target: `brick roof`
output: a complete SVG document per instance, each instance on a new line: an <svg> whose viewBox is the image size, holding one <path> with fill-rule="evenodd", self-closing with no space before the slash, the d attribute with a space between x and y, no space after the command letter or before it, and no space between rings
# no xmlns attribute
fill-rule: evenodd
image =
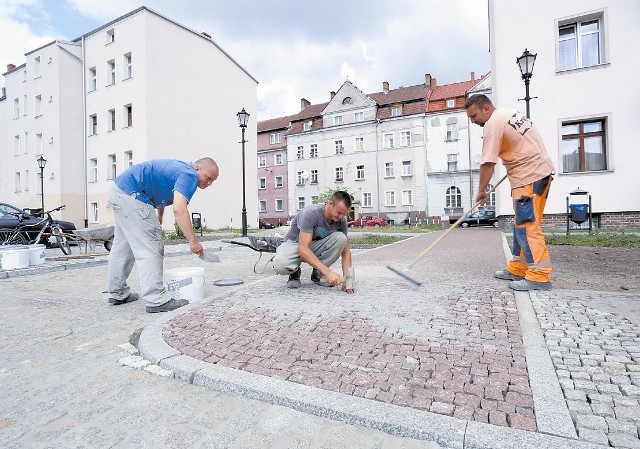
<svg viewBox="0 0 640 449"><path fill-rule="evenodd" d="M288 128L290 121L293 116L283 116L285 117L280 117L257 122L257 132L262 132L280 129L284 129Z"/></svg>
<svg viewBox="0 0 640 449"><path fill-rule="evenodd" d="M429 91L427 84L421 84L416 86L402 87L395 89L390 89L387 94L380 92L369 94L367 95L381 106L396 103L406 102L414 100L425 99Z"/></svg>
<svg viewBox="0 0 640 449"><path fill-rule="evenodd" d="M429 100L449 99L466 95L467 91L484 79L489 74L485 74L479 79L465 81L436 87L430 91Z"/></svg>

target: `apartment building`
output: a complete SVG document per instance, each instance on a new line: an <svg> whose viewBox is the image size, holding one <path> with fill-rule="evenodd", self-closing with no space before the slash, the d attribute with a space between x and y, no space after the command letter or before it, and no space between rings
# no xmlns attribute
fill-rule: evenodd
<svg viewBox="0 0 640 449"><path fill-rule="evenodd" d="M44 154L47 159L47 178L55 179L53 171L58 164L67 168L59 184L45 183L45 204L58 198L66 202L68 209L63 218L74 221L78 225L111 222L113 217L107 206L107 195L115 177L131 165L148 159L169 158L192 161L204 156L212 156L220 165L220 176L212 187L196 194L190 204L190 211L200 213L207 227L222 227L241 222L242 200L242 148L238 141L241 135L236 115L243 107L255 117L257 81L205 33L197 32L145 7L141 7L68 43L57 41L26 55L27 81L22 90L16 89L23 77L21 65L6 72L7 97L0 105L5 121L13 100L25 97L29 106L40 97L44 99L42 118L24 122L11 118L13 126L4 143L24 134L36 135L50 113L52 122L59 123L59 138L53 134L53 146L44 145ZM257 169L252 163L246 167L247 214L249 224L257 223ZM2 196L8 202L24 207L40 204L33 195L0 187ZM39 64L41 71L47 68L49 50L70 56L51 58L60 75L31 81L31 74ZM20 165L23 159L36 167L35 158L30 155L25 158L14 156L1 166L0 178L28 169ZM248 141L245 148L247 160L255 160L256 143ZM168 207L163 222L164 229L173 229L173 212ZM246 132L256 133L256 122L250 120ZM45 79L50 80L51 92L40 87ZM50 96L54 97L50 105L60 104L59 109L46 107ZM45 143L50 137L45 128L42 132ZM55 146L57 139L68 144ZM56 88L61 93L56 100Z"/></svg>

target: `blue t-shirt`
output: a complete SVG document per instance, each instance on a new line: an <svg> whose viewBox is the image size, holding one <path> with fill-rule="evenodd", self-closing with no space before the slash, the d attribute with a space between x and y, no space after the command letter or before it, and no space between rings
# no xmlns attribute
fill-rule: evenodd
<svg viewBox="0 0 640 449"><path fill-rule="evenodd" d="M124 192L129 195L136 193L136 199L156 207L164 207L173 203L174 191L180 192L189 202L197 189L199 180L195 170L190 162L167 159L158 159L143 162L132 166L115 179L116 185Z"/></svg>

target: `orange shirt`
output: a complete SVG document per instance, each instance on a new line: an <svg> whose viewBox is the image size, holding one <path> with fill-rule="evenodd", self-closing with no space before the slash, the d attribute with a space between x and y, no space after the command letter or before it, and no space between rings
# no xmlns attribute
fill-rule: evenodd
<svg viewBox="0 0 640 449"><path fill-rule="evenodd" d="M483 128L483 146L481 164L488 163L496 163L499 156L505 166L512 189L532 183L546 177L554 172L554 166L549 156L539 133L531 121L522 114L514 110L503 108L496 108Z"/></svg>

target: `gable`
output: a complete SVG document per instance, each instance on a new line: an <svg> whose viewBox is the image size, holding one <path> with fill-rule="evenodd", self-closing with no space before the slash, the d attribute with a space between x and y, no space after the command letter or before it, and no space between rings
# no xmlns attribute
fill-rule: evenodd
<svg viewBox="0 0 640 449"><path fill-rule="evenodd" d="M349 81L345 81L325 108L322 113L323 115L350 111L375 106L375 102Z"/></svg>

